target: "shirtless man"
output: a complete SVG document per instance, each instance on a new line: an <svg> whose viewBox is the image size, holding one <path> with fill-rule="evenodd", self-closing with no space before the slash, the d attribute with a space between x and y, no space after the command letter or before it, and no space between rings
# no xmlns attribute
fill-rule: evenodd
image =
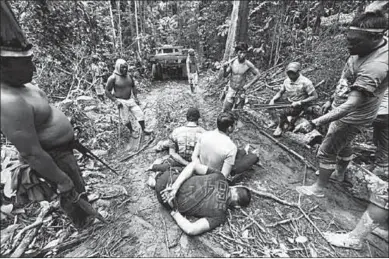
<svg viewBox="0 0 389 259"><path fill-rule="evenodd" d="M230 111L236 104L241 108L244 106L245 96L244 94L247 89L259 79L259 71L250 61L246 60L246 55L248 47L246 43L239 42L235 48L235 50L237 53L237 58L231 62L228 62L223 65L224 77L226 77L231 74L229 85L226 87L228 88L223 106L223 112ZM255 77L246 85L246 77L249 71L255 74Z"/></svg>
<svg viewBox="0 0 389 259"><path fill-rule="evenodd" d="M85 191L85 185L72 150L72 142L74 138L73 128L65 115L59 110L49 104L46 94L36 86L30 83L35 69L32 60L32 45L28 43L7 1L1 1L1 24L2 28L0 40L1 44L0 59L1 113L1 131L6 137L18 150L23 163L27 163L31 169L29 176L31 180L32 175L45 179L60 195L61 206L77 227L82 227L87 223L87 219L93 209L83 196L78 196ZM32 189L41 183L34 182L24 189ZM46 193L39 196L47 199L51 198ZM17 191L18 193L23 184L20 180ZM44 182L47 191L51 189ZM28 173L24 171L18 174ZM24 178L29 177L24 174ZM84 206L88 206L87 211Z"/></svg>
<svg viewBox="0 0 389 259"><path fill-rule="evenodd" d="M108 98L112 100L118 106L119 110L119 114L125 125L129 129L131 133L133 138L138 138L139 136L133 134L134 129L133 129L131 121L135 124L133 116L135 117L141 127L142 130L145 135L150 135L151 132L145 130L145 117L143 112L139 106L139 101L137 97L137 90L135 86L135 83L131 75L128 74L128 66L125 60L119 59L116 61L114 73L108 78L106 87L105 92ZM113 94L111 93L113 89Z"/></svg>

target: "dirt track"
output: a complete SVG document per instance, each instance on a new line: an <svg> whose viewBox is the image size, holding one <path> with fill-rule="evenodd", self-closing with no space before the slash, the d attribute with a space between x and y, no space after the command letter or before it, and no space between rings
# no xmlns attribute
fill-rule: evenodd
<svg viewBox="0 0 389 259"><path fill-rule="evenodd" d="M128 194L99 200L100 206L106 206L111 224L104 226L97 224L90 229L88 240L62 255L68 257L86 257L92 255L96 257L215 257L223 256L242 257L280 256L279 248L292 257L313 257L316 251L318 257L385 257L388 253L387 243L370 234L368 243L361 252L335 248L335 253L308 221L303 218L277 227L265 227L264 224L271 224L291 217L295 218L301 215L300 211L267 198L253 195L253 203L244 211L260 224L265 231L256 231L249 226L246 239L257 244L247 247L240 241L243 230L237 226L253 224L240 210L232 211L225 225L199 237L187 237L176 225L170 216L159 204L153 191L146 185L147 175L145 171L155 159L167 154L156 153L151 149L158 141L166 138L173 128L185 122L185 111L190 106L199 107L202 117L200 124L208 130L215 128L216 118L222 107L214 98L204 98L204 88L195 95L191 95L186 81L155 82L150 92L141 94L140 99L145 110L147 127L155 131L155 140L145 151L125 162L119 163L118 158L126 154L125 145L108 159L111 164L116 166L122 176L118 177L108 171L105 185L97 185L93 188L102 193L107 192L112 185L124 186ZM304 165L265 136L262 136L250 122L241 119L238 131L232 134L232 138L239 147L249 143L253 149L258 149L261 166L257 165L239 182L255 189L269 192L282 199L292 202L298 202L299 196L294 187L302 185L304 174ZM321 199L301 197L301 205L305 212L318 205L309 215L311 219L321 231L351 230L366 207L366 203L356 200L339 185L331 184L328 190L328 197ZM292 241L298 236L308 237L308 242L302 245ZM306 184L310 184L317 178L312 171L308 170Z"/></svg>

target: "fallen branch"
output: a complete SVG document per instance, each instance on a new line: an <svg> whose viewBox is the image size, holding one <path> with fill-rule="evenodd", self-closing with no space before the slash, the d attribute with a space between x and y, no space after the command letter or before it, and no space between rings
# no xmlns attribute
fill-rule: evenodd
<svg viewBox="0 0 389 259"><path fill-rule="evenodd" d="M260 225L259 224L259 223L249 215L242 209L241 208L241 212L253 222L261 231L265 233L267 231Z"/></svg>
<svg viewBox="0 0 389 259"><path fill-rule="evenodd" d="M120 162L123 162L133 157L141 152L153 142L155 138L153 135L152 138L140 149L136 152L129 155L121 159Z"/></svg>
<svg viewBox="0 0 389 259"><path fill-rule="evenodd" d="M20 258L33 240L37 234L39 229L39 227L29 231L24 238L20 244L12 254L10 257L13 258Z"/></svg>
<svg viewBox="0 0 389 259"><path fill-rule="evenodd" d="M54 207L53 204L46 201L42 201L40 204L41 206L41 210L39 214L34 223L23 228L15 237L14 247L12 248L15 248L22 238L24 233L33 228L38 228L43 224L43 220L46 215L50 212L50 209Z"/></svg>
<svg viewBox="0 0 389 259"><path fill-rule="evenodd" d="M296 221L302 218L303 217L305 216L303 215L301 215L295 218L291 218L282 220L275 223L264 225L267 227L274 227L282 224L286 224L293 221ZM317 205L315 206L314 207L310 209L308 213L312 212L314 210L319 206Z"/></svg>
<svg viewBox="0 0 389 259"><path fill-rule="evenodd" d="M285 150L289 152L295 156L303 162L307 166L315 171L317 170L315 166L313 165L306 159L296 152L280 142L280 141L271 136L271 135L263 130L262 129L261 127L250 118L246 115L245 116L246 111L242 111L244 112L243 114L246 119L250 121L253 125L257 127L261 134L265 135L266 136L272 140L278 145Z"/></svg>
<svg viewBox="0 0 389 259"><path fill-rule="evenodd" d="M252 189L252 188L245 186L241 185L237 185L233 187L243 187L247 189L251 192L260 196L269 198L274 200L284 205L288 205L289 206L298 208L299 207L297 203L289 202L281 199L270 193L260 191Z"/></svg>
<svg viewBox="0 0 389 259"><path fill-rule="evenodd" d="M299 205L298 207L300 211L301 211L303 215L308 221L318 232L321 236L328 244L334 252L336 256L336 257L340 257L339 256L336 251L335 249L330 242L326 239L321 231L316 225L309 217Z"/></svg>
<svg viewBox="0 0 389 259"><path fill-rule="evenodd" d="M70 248L81 243L82 242L87 239L88 235L83 235L69 241L60 243L59 245L55 247L51 247L44 249L41 250L37 256L38 257L42 257L48 252L54 249L56 249L57 253Z"/></svg>

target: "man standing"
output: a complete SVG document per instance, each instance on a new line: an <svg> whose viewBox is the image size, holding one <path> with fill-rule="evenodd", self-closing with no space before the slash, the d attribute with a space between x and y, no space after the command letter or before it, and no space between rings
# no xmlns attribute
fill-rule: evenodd
<svg viewBox="0 0 389 259"><path fill-rule="evenodd" d="M347 33L348 49L351 55L348 60L343 71L341 80L337 88L332 110L328 113L309 122L303 123L297 126L295 131L299 131L308 132L314 128L331 122L326 136L318 151L319 167L319 177L316 183L311 186L296 187L299 192L308 195L314 195L319 197L323 197L325 188L329 181L331 175L336 168L338 174L343 174L348 164L351 159L352 151L350 147L350 143L363 127L371 124L376 117L377 113L385 92L388 86L388 41L382 36L388 27L387 19L383 13L379 11L363 13L354 18Z"/></svg>
<svg viewBox="0 0 389 259"><path fill-rule="evenodd" d="M159 171L163 172L167 170L172 167L176 167L178 166L183 167L189 164L192 159L192 154L194 150L195 146L199 139L201 135L205 131L202 127L198 125L198 121L200 117L200 111L196 108L189 108L186 115L187 123L186 125L177 128L173 130L169 137L169 153L170 157L165 161L161 164L153 164L150 169L150 171Z"/></svg>
<svg viewBox="0 0 389 259"><path fill-rule="evenodd" d="M135 118L139 124L142 130L145 135L149 135L152 133L145 129L145 117L143 112L139 106L139 101L137 97L137 91L134 80L128 73L128 66L125 60L119 59L116 61L114 73L108 78L107 83L105 90L107 97L113 101L118 106L119 110L119 114L125 125L130 130L132 137L137 138L140 136L135 134L134 133L133 124L136 123ZM113 89L113 94L111 93Z"/></svg>
<svg viewBox="0 0 389 259"><path fill-rule="evenodd" d="M195 51L193 49L189 49L187 58L186 63L188 77L188 81L190 85L191 91L193 93L195 93L196 90L198 85L198 74L199 70L198 63L197 59L195 55Z"/></svg>
<svg viewBox="0 0 389 259"><path fill-rule="evenodd" d="M292 120L289 124L289 129L293 128L295 120L296 120L302 111L306 110L310 103L318 98L318 95L311 81L300 73L301 68L301 64L297 62L292 62L287 66L286 71L287 77L284 82L279 91L272 99L269 103L269 105L273 105L277 100L284 97L287 101L291 102L291 108L287 108L282 111L279 118L279 122L278 126L274 132L273 135L277 137L281 135L284 128L284 124L288 122L287 116L293 116Z"/></svg>
<svg viewBox="0 0 389 259"><path fill-rule="evenodd" d="M93 55L92 58L91 70L92 74L92 83L94 86L98 99L102 101L103 103L104 99L104 87L102 81L102 62L100 62L98 61L98 57L97 55Z"/></svg>
<svg viewBox="0 0 389 259"><path fill-rule="evenodd" d="M223 65L224 77L227 77L230 73L231 75L229 83L227 87L227 91L223 105L223 112L229 111L235 106L242 108L244 104L245 100L245 91L253 84L259 79L259 70L248 60L246 58L248 47L247 43L239 42L235 48L235 50L237 53L237 58L234 58L233 61L227 62ZM246 83L246 78L249 71L256 75L247 85Z"/></svg>
<svg viewBox="0 0 389 259"><path fill-rule="evenodd" d="M61 206L77 227L82 227L88 224L91 215L96 213L83 194L85 190L85 184L73 153L74 134L72 126L66 116L59 110L49 104L46 94L36 86L31 84L34 68L32 61L32 45L28 43L7 1L0 1L1 11L1 33L0 37L1 49L0 55L1 101L1 131L6 137L17 149L23 163L29 166L28 170L19 170L17 193L23 188L28 194L42 192L39 200L43 199L50 200L48 184L59 193ZM43 178L46 182L38 182L38 178ZM24 181L29 184L23 186ZM38 197L33 195L28 198Z"/></svg>

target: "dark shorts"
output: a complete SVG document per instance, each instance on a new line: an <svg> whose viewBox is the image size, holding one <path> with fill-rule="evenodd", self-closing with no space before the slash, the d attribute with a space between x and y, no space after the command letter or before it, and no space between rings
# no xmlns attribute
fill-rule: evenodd
<svg viewBox="0 0 389 259"><path fill-rule="evenodd" d="M317 157L320 163L320 167L324 169L336 169L337 160L350 161L352 158L352 153L351 142L357 134L359 134L364 126L359 125L347 124L340 121L335 121L330 124L327 134L324 139L318 151Z"/></svg>
<svg viewBox="0 0 389 259"><path fill-rule="evenodd" d="M376 150L375 157L375 164L382 167L388 167L389 164L388 159L388 155L389 133L389 129L388 124L389 116L387 115L378 115L374 122L373 123L373 141L377 148Z"/></svg>

